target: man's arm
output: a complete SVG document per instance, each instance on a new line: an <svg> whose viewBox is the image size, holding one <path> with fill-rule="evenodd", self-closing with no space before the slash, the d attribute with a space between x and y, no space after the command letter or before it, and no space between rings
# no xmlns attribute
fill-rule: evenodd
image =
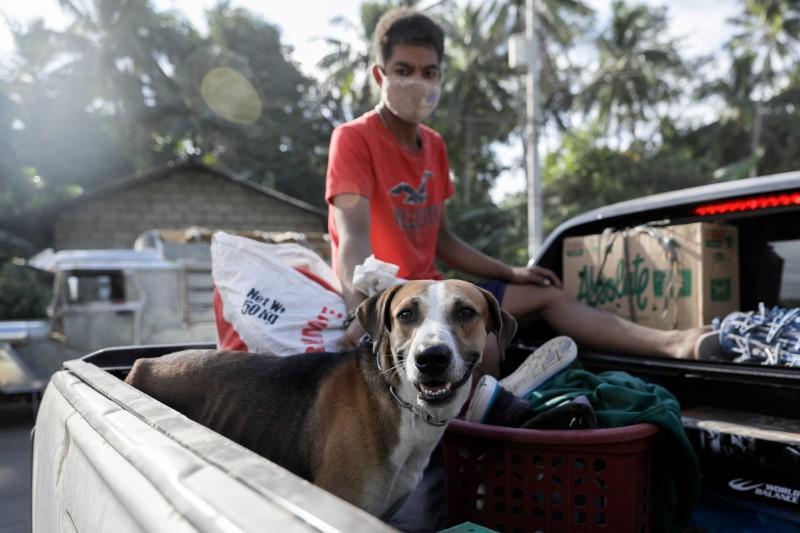
<svg viewBox="0 0 800 533"><path fill-rule="evenodd" d="M356 194L341 194L333 198L331 207L333 211L334 221L339 237L339 242L337 262L345 301L349 312L353 311L366 297L363 293L354 290L352 280L355 267L363 263L372 253L370 239L370 206L369 201L366 197ZM364 332L357 321L353 321L348 328L342 343L345 348L354 347Z"/></svg>
<svg viewBox="0 0 800 533"><path fill-rule="evenodd" d="M450 231L443 219L438 234L436 253L438 257L452 267L467 273L489 279L494 279L502 281L510 281L512 274L512 268L497 260L486 255L467 244Z"/></svg>
<svg viewBox="0 0 800 533"><path fill-rule="evenodd" d="M560 288L561 284L559 279L552 271L538 266L526 267L512 267L484 254L463 241L450 231L443 219L438 234L436 253L438 257L452 267L467 273L487 279L492 279L514 283L523 284L554 285Z"/></svg>

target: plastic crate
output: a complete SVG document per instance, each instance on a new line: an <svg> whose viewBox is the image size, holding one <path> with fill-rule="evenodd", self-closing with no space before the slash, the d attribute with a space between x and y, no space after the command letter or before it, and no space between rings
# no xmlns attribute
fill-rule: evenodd
<svg viewBox="0 0 800 533"><path fill-rule="evenodd" d="M659 427L651 424L638 424L621 428L561 431L516 429L478 424L452 419L443 438L443 444L450 525L469 521L501 531L530 533L567 531L646 532L651 531L651 451Z"/></svg>

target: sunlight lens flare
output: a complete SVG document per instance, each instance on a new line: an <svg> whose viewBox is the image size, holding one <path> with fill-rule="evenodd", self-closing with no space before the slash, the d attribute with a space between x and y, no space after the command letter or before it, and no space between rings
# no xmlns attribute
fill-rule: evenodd
<svg viewBox="0 0 800 533"><path fill-rule="evenodd" d="M210 109L223 118L229 121L240 124L253 124L261 115L263 107L257 91L250 81L238 71L228 67L217 67L209 71L202 79L200 90L203 99Z"/></svg>

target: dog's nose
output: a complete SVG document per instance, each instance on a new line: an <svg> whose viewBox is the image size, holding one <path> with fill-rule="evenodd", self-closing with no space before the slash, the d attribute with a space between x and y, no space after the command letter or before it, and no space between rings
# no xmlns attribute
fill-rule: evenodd
<svg viewBox="0 0 800 533"><path fill-rule="evenodd" d="M450 348L445 345L441 344L427 348L416 356L415 363L418 370L423 373L431 376L439 374L445 371L451 362L452 356Z"/></svg>

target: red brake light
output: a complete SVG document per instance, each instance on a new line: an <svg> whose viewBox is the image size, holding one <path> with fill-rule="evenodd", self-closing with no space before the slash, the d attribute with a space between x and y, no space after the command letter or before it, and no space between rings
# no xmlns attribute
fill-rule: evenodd
<svg viewBox="0 0 800 533"><path fill-rule="evenodd" d="M707 204L698 206L693 210L694 214L701 216L705 216L764 209L791 206L800 206L800 192L793 192L770 195L766 195L721 202Z"/></svg>

